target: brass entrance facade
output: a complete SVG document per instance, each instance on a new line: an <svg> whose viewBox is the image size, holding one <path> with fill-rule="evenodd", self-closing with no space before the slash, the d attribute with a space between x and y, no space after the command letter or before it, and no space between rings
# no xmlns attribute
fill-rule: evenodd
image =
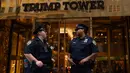
<svg viewBox="0 0 130 73"><path fill-rule="evenodd" d="M70 64L67 59L68 52L69 48L69 43L71 40L71 39L75 37L75 28L78 23L83 23L90 27L88 35L92 36L95 40L96 40L99 51L98 56L96 60L96 64L94 70L93 68L93 73L117 73L115 72L122 73L129 73L129 65L130 67L129 60L129 52L130 54L129 47L130 40L129 42L129 30L130 28L129 17L99 17L91 18L87 17L89 18L52 18L36 19L34 23L26 24L24 25L17 23L18 25L17 26L13 26L13 28L10 26L6 26L10 24L14 24L12 21L2 20L0 22L3 26L0 25L0 41L1 48L0 46L0 72L2 73L6 73L6 71L7 65L10 64L10 73L24 72L23 71L23 51L25 43L28 39L33 38L31 37L32 31L32 24L39 22L48 22L51 24L50 25L47 32L48 34L48 41L51 46L54 46L52 47L53 53L53 57L55 60L54 64L54 68L55 72L62 73L69 73L70 67L71 69ZM10 59L7 58L8 56L7 52L9 51L10 48L11 55L9 55ZM13 29L12 34L11 36L10 31L10 30ZM12 43L12 46L9 46L9 43ZM8 51L3 52L1 51L6 50ZM4 33L6 37L3 37ZM6 28L7 29L2 29L2 28ZM6 43L5 47L3 44L5 44ZM7 64L7 62L11 62L9 63ZM32 20L27 20L30 21Z"/></svg>

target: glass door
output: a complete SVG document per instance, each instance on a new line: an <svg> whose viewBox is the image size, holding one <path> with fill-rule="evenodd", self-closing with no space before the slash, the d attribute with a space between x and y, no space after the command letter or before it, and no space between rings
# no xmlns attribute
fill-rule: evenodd
<svg viewBox="0 0 130 73"><path fill-rule="evenodd" d="M74 33L74 30L77 23L66 23L68 22L64 19L44 19L44 21L47 21L50 25L48 31L48 41L51 46L52 46L53 55L54 61L55 59L53 73L68 73L70 69L70 64L67 59L68 55L68 50L69 50L68 46L69 48L69 43L74 36L73 37Z"/></svg>
<svg viewBox="0 0 130 73"><path fill-rule="evenodd" d="M97 43L97 44L99 51L97 59L97 60L96 64L97 63L95 68L94 73L101 73L99 72L106 73L127 73L126 56L127 53L125 52L127 52L126 45L127 42L126 41L125 34L124 25L116 24L118 25L113 25L105 27L107 26L103 25L102 24L102 28L100 27L93 28L94 32L93 31L94 36L93 36Z"/></svg>
<svg viewBox="0 0 130 73"><path fill-rule="evenodd" d="M129 50L128 51L127 60L128 58L128 66L127 70L128 68L128 72L130 72L129 67L130 69L130 44L129 46L130 42L130 16L128 17L127 18L127 23L128 29L127 30L128 34L127 32L128 40L128 44L127 45Z"/></svg>
<svg viewBox="0 0 130 73"><path fill-rule="evenodd" d="M112 73L127 73L126 59L125 55L126 57L126 48L125 43L126 45L125 38L124 34L125 36L124 32L125 32L123 28L113 28L111 31L111 37L110 41L111 39L110 46L110 55L111 63Z"/></svg>
<svg viewBox="0 0 130 73"><path fill-rule="evenodd" d="M63 66L63 71L61 65L60 67L62 71L61 72L59 71L61 73L70 73L71 63L69 62L67 56L68 58L69 50L69 45L71 40L76 37L76 35L75 28L77 24L82 23L87 25L85 21L89 20L87 19L89 18L79 19L75 19L77 18L69 19L70 18L62 20L62 22L60 26L60 40L61 44L60 42L61 45L60 46L62 50L59 52L63 54L63 57L60 53L60 58L61 58L65 58L63 59L63 63L59 63L62 64L63 64L64 68ZM62 62L62 60L60 59L60 62Z"/></svg>
<svg viewBox="0 0 130 73"><path fill-rule="evenodd" d="M94 27L93 37L95 40L97 44L97 46L99 50L98 56L97 59L96 65L94 69L94 73L108 73L109 71L109 67L108 69L109 65L109 55L110 57L108 50L109 52L110 47L109 46L109 37L107 36L109 36L108 32L109 34L108 29L109 28L100 28L96 27L95 29Z"/></svg>
<svg viewBox="0 0 130 73"><path fill-rule="evenodd" d="M50 24L47 28L47 31L48 41L50 45L52 50L53 58L55 60L53 64L54 64L53 70L52 73L64 73L65 69L65 53L66 49L65 46L66 48L65 43L65 39L67 36L67 34L65 28L66 27L65 24L64 20L58 19L43 19L45 23L46 22Z"/></svg>
<svg viewBox="0 0 130 73"><path fill-rule="evenodd" d="M25 43L24 45L25 41L25 38L22 36L25 36L21 33L26 33L24 31L20 31L20 29L23 29L19 27L21 26L18 24L16 25L14 24L13 32L12 37L12 48L11 46L12 50L11 48L11 54L10 59L11 57L10 64L11 67L10 68L10 73L22 73L23 71L23 59L24 57L23 54L24 47Z"/></svg>

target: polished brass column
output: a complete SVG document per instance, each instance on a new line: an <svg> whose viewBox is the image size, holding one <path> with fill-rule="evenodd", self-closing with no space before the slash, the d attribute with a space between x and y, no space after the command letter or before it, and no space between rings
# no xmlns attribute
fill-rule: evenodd
<svg viewBox="0 0 130 73"><path fill-rule="evenodd" d="M10 55L11 57L12 45L12 39L13 31L15 23L15 20L12 20L11 26L10 29L9 39L8 50L8 56L7 60L8 58L7 64L6 73L10 73L10 69L11 65L10 64L11 59Z"/></svg>
<svg viewBox="0 0 130 73"><path fill-rule="evenodd" d="M17 36L17 40L16 53L16 58L15 69L15 73L17 73L17 67L18 59L18 55L19 43L19 38L20 40L19 35L20 35L19 32Z"/></svg>

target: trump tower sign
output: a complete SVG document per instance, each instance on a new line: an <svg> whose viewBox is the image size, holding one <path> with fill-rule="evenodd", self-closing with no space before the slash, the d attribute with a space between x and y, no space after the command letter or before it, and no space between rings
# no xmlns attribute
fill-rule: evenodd
<svg viewBox="0 0 130 73"><path fill-rule="evenodd" d="M22 0L19 7L14 6L13 9L12 13L7 15L6 16L15 16L16 11L17 12L19 17L23 17L21 18L27 17L31 18L32 17L41 18L54 17L54 18L59 16L60 18L63 17L63 18L66 17L93 17L110 16L126 16L130 15L130 0L34 0L36 1L28 0L30 1L26 0ZM8 7L10 6L6 6L6 8L4 12L7 13L8 13L8 9L12 10ZM2 15L1 13L1 18L5 17L5 15ZM9 0L9 3L11 3L11 0ZM15 14L12 14L13 13Z"/></svg>
<svg viewBox="0 0 130 73"><path fill-rule="evenodd" d="M36 12L51 11L66 10L76 10L80 11L87 10L102 9L104 9L104 0L100 0L94 1L96 0L92 0L88 1L78 1L64 2L60 3L62 2L57 2L43 3L24 3L22 4L23 8L23 11L26 12L32 12L32 11Z"/></svg>

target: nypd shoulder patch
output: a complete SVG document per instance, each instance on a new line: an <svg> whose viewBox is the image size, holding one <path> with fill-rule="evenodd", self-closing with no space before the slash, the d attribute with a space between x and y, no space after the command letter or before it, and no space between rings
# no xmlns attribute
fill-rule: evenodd
<svg viewBox="0 0 130 73"><path fill-rule="evenodd" d="M94 40L91 42L95 45L96 45L96 41Z"/></svg>
<svg viewBox="0 0 130 73"><path fill-rule="evenodd" d="M32 42L30 39L27 43L27 46L31 44Z"/></svg>

